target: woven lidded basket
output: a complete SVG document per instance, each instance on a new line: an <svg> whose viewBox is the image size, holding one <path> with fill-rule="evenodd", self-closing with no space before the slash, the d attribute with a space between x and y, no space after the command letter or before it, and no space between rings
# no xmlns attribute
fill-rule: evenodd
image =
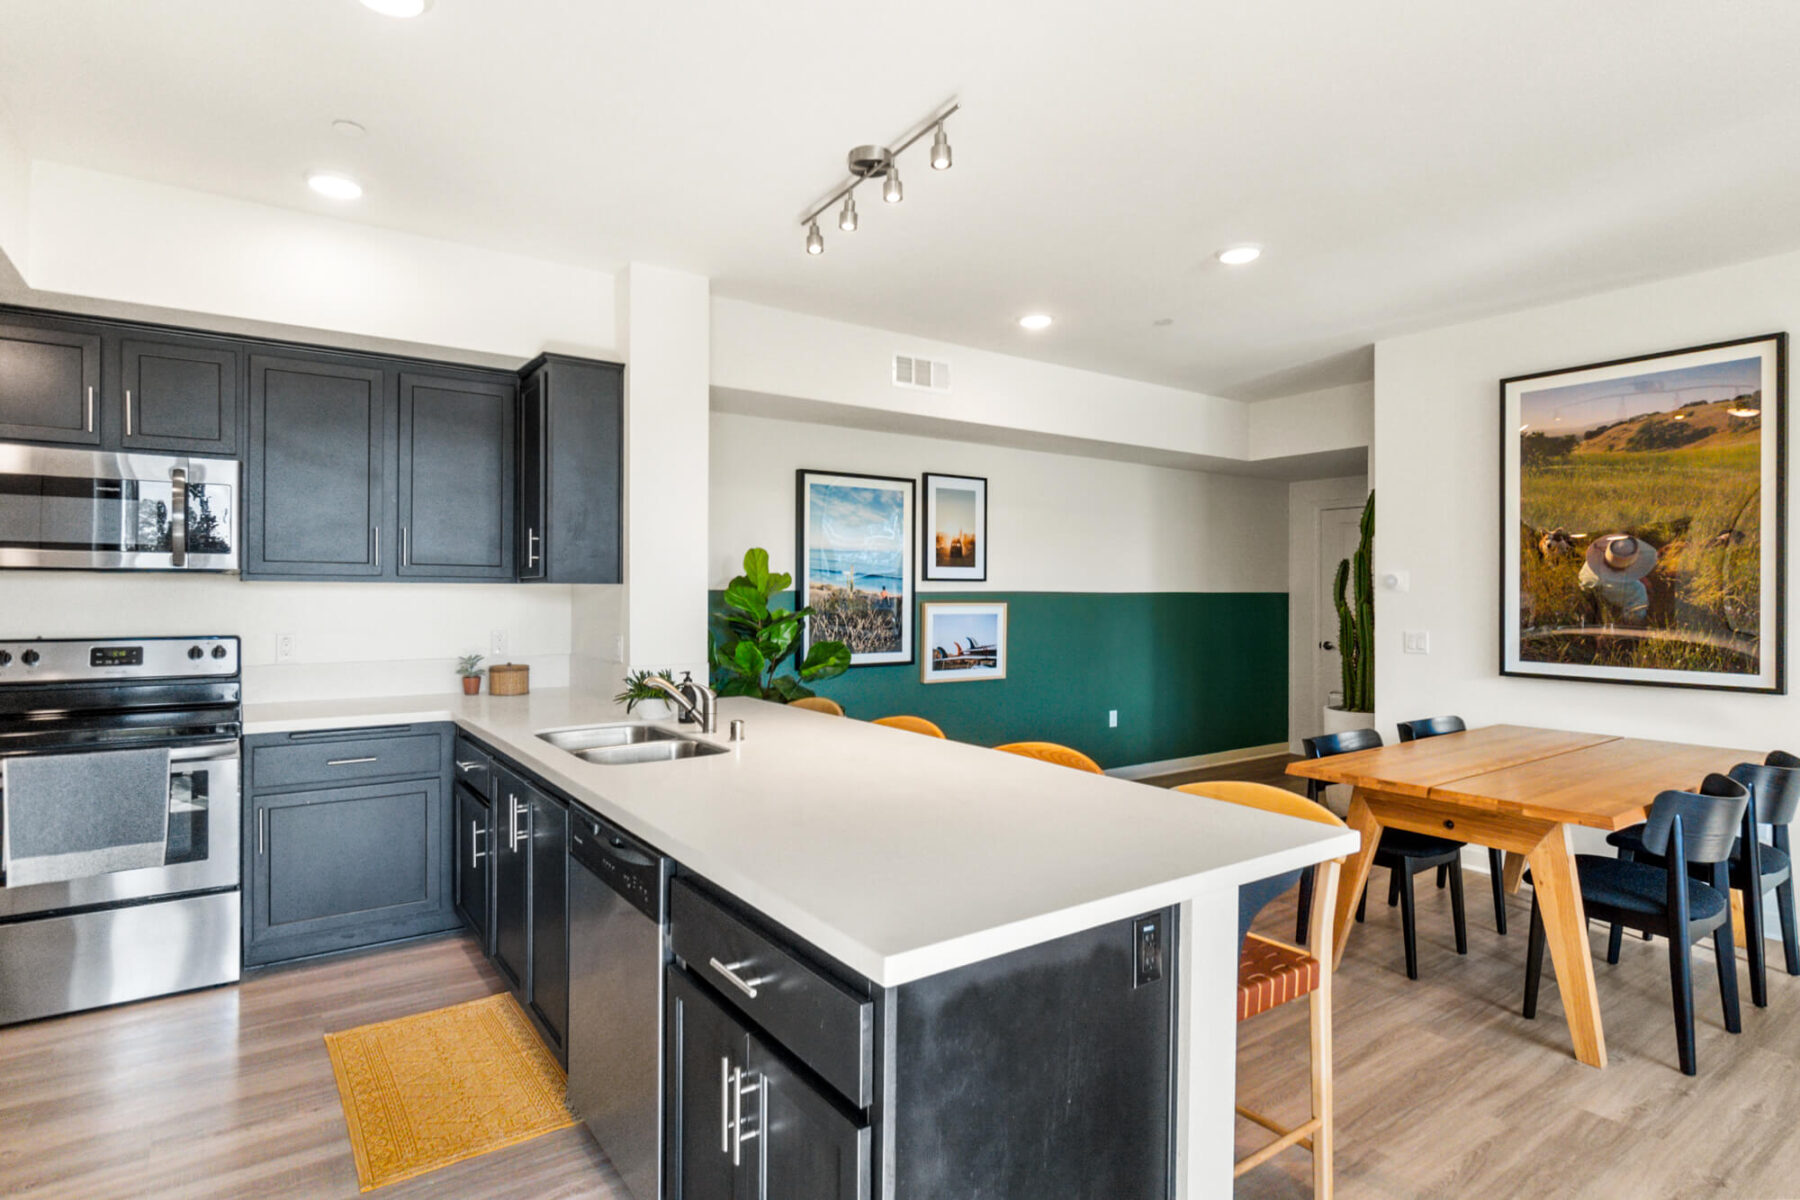
<svg viewBox="0 0 1800 1200"><path fill-rule="evenodd" d="M507 664L494 664L489 669L489 694L496 696L512 696L529 694L529 666L525 664Z"/></svg>

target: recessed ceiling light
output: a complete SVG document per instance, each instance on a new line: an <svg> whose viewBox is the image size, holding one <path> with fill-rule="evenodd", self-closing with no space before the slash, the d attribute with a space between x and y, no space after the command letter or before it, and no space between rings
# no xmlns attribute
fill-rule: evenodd
<svg viewBox="0 0 1800 1200"><path fill-rule="evenodd" d="M363 190L360 184L347 176L337 173L320 171L311 173L307 178L308 184L314 192L335 200L355 200L362 196Z"/></svg>
<svg viewBox="0 0 1800 1200"><path fill-rule="evenodd" d="M417 17L426 11L431 0L361 0L365 6L375 12L385 16L403 19Z"/></svg>
<svg viewBox="0 0 1800 1200"><path fill-rule="evenodd" d="M1262 252L1260 247L1252 245L1240 245L1221 250L1216 256L1219 261L1227 265L1243 265L1255 261Z"/></svg>
<svg viewBox="0 0 1800 1200"><path fill-rule="evenodd" d="M1020 318L1018 323L1023 328L1034 331L1045 329L1053 323L1053 318L1046 314L1030 314Z"/></svg>
<svg viewBox="0 0 1800 1200"><path fill-rule="evenodd" d="M361 123L348 119L338 119L331 122L332 130L342 136L357 138L364 136L367 130Z"/></svg>

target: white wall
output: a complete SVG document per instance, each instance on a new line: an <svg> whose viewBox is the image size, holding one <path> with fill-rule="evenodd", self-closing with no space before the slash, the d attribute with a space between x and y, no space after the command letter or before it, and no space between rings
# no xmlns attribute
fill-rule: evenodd
<svg viewBox="0 0 1800 1200"><path fill-rule="evenodd" d="M917 477L924 472L984 476L990 482L988 583L920 582L920 591L1285 591L1287 586L1287 483L1204 473L848 428L791 422L716 412L712 415L709 587L722 588L741 568L742 553L753 545L768 549L775 569L793 571L796 469L807 468Z"/></svg>
<svg viewBox="0 0 1800 1200"><path fill-rule="evenodd" d="M1372 439L1374 390L1373 381L1352 384L1255 402L1249 407L1248 457L1254 460L1276 458L1369 446Z"/></svg>
<svg viewBox="0 0 1800 1200"><path fill-rule="evenodd" d="M1498 569L1499 475L1498 380L1510 376L1800 327L1800 254L1791 254L1383 342L1376 346L1375 418L1376 572L1411 570L1409 593L1377 592L1377 709L1384 729L1396 720L1455 711L1476 725L1502 721L1755 749L1800 749L1800 698L1498 677ZM1402 629L1429 630L1432 650L1427 656L1402 654ZM1788 596L1800 595L1800 554L1789 553ZM1789 485L1790 506L1800 490Z"/></svg>
<svg viewBox="0 0 1800 1200"><path fill-rule="evenodd" d="M30 172L30 161L7 112L0 107L0 256L10 260L14 271L22 274L28 244L28 223Z"/></svg>

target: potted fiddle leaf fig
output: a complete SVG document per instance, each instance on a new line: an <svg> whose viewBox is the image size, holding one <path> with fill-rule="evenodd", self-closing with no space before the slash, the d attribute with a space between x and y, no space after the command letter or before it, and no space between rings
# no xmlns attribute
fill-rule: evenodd
<svg viewBox="0 0 1800 1200"><path fill-rule="evenodd" d="M480 690L482 670L478 667L484 656L477 654L461 656L458 660L457 673L461 678L464 695L477 695Z"/></svg>
<svg viewBox="0 0 1800 1200"><path fill-rule="evenodd" d="M804 606L791 611L774 606L775 597L793 585L790 573L770 573L767 550L753 547L744 554L742 574L734 578L724 592L722 612L715 614L719 625L709 633L709 655L713 670L713 686L719 695L755 697L785 703L816 695L808 685L843 674L850 665L850 650L842 641L814 641L803 658L798 654L802 623L812 610ZM783 668L791 665L793 673L783 673Z"/></svg>

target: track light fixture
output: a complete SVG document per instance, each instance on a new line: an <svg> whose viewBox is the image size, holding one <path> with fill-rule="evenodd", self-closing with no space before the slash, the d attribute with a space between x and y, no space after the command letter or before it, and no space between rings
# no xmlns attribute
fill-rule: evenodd
<svg viewBox="0 0 1800 1200"><path fill-rule="evenodd" d="M952 104L918 126L893 148L873 144L854 147L846 157L850 179L804 216L800 222L807 230L805 245L808 254L817 255L823 252L823 240L817 220L841 199L844 203L837 218L840 230L851 232L858 228L859 221L853 192L864 180L882 180L882 199L889 204L900 204L905 196L896 160L897 156L930 133L932 137L930 160L933 170L946 170L952 166L952 156L944 122L959 110L960 105Z"/></svg>

